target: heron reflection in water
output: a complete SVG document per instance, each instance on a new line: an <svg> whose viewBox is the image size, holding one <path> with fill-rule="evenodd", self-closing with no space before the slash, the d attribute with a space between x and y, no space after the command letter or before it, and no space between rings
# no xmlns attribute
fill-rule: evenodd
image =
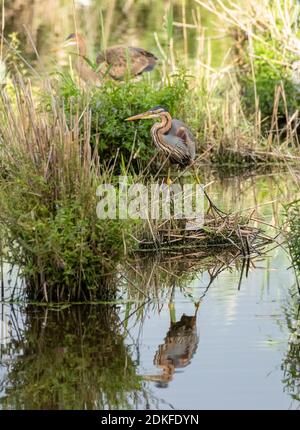
<svg viewBox="0 0 300 430"><path fill-rule="evenodd" d="M172 316L171 319L170 326L163 343L159 346L154 358L154 363L158 368L162 369L162 373L157 375L147 375L143 378L149 381L156 382L159 388L166 388L168 383L172 381L177 369L183 369L189 365L197 349L199 338L197 331L196 321L199 305L197 305L193 316L190 316L183 314L178 322Z"/></svg>

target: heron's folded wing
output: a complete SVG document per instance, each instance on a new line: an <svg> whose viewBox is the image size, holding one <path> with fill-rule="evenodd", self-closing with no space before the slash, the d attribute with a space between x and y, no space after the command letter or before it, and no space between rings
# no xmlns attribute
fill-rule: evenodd
<svg viewBox="0 0 300 430"><path fill-rule="evenodd" d="M177 163L184 165L189 164L191 160L189 149L187 145L181 137L172 135L165 135L164 137L168 148L167 152L169 153L170 158L176 162Z"/></svg>
<svg viewBox="0 0 300 430"><path fill-rule="evenodd" d="M103 54L99 54L97 58L97 63L107 62L109 73L113 79L119 80L123 78L127 68L126 48L120 46L116 46L107 49Z"/></svg>
<svg viewBox="0 0 300 430"><path fill-rule="evenodd" d="M130 50L130 58L132 62L132 72L136 75L140 74L144 72L153 70L153 69L156 65L157 59L153 54L141 48L131 47Z"/></svg>
<svg viewBox="0 0 300 430"><path fill-rule="evenodd" d="M195 139L193 135L189 129L183 124L179 126L176 131L176 136L178 136L184 143L187 147L188 148L191 159L194 159L195 157Z"/></svg>
<svg viewBox="0 0 300 430"><path fill-rule="evenodd" d="M188 136L187 131L185 127L181 126L176 132L176 134L186 145L188 138Z"/></svg>
<svg viewBox="0 0 300 430"><path fill-rule="evenodd" d="M96 61L99 64L106 61L109 66L109 74L115 79L122 79L128 67L130 67L131 73L134 75L138 75L146 71L151 71L155 67L157 59L153 54L140 48L130 47L116 46L110 48L106 50L104 54L99 54Z"/></svg>

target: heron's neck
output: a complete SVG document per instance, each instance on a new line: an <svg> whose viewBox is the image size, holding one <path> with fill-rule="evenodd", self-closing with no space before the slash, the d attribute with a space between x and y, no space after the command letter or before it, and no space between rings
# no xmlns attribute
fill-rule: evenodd
<svg viewBox="0 0 300 430"><path fill-rule="evenodd" d="M85 40L84 40L80 38L77 43L77 53L80 55L78 56L85 57L86 55L87 48L86 50L86 44Z"/></svg>
<svg viewBox="0 0 300 430"><path fill-rule="evenodd" d="M155 133L160 132L158 133L164 134L168 132L171 129L172 125L172 118L169 112L165 112L161 114L161 122L159 123L155 123L152 128L152 132Z"/></svg>

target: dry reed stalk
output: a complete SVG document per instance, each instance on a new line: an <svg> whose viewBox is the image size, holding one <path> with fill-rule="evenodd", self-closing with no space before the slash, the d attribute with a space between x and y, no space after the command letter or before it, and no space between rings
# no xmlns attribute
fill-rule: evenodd
<svg viewBox="0 0 300 430"><path fill-rule="evenodd" d="M139 249L141 252L164 251L176 251L191 249L200 249L204 247L207 249L212 246L231 246L240 252L243 256L247 257L259 254L260 250L272 242L272 238L266 235L259 228L251 226L249 221L243 221L239 215L229 215L223 217L206 214L205 218L204 225L197 230L186 230L184 226L177 225L170 227L172 221L157 225L152 230L156 233L152 236L152 240L147 239L139 240ZM248 246L245 248L245 242Z"/></svg>
<svg viewBox="0 0 300 430"><path fill-rule="evenodd" d="M5 0L2 0L1 11L2 18L1 21L1 32L0 49L0 61L3 61L3 56L4 38L5 20Z"/></svg>

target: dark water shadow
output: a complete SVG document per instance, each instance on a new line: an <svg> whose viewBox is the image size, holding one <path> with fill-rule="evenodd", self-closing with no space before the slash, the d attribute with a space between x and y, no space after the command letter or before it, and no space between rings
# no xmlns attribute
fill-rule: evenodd
<svg viewBox="0 0 300 430"><path fill-rule="evenodd" d="M132 356L132 352L125 342L126 333L120 325L117 307L108 305L97 305L93 306L71 306L65 309L56 310L32 306L28 306L21 310L16 307L11 307L8 328L12 338L1 349L1 371L5 374L0 383L0 405L2 409L98 409L135 408L137 403L144 402L147 397L142 379L137 372L137 365Z"/></svg>

